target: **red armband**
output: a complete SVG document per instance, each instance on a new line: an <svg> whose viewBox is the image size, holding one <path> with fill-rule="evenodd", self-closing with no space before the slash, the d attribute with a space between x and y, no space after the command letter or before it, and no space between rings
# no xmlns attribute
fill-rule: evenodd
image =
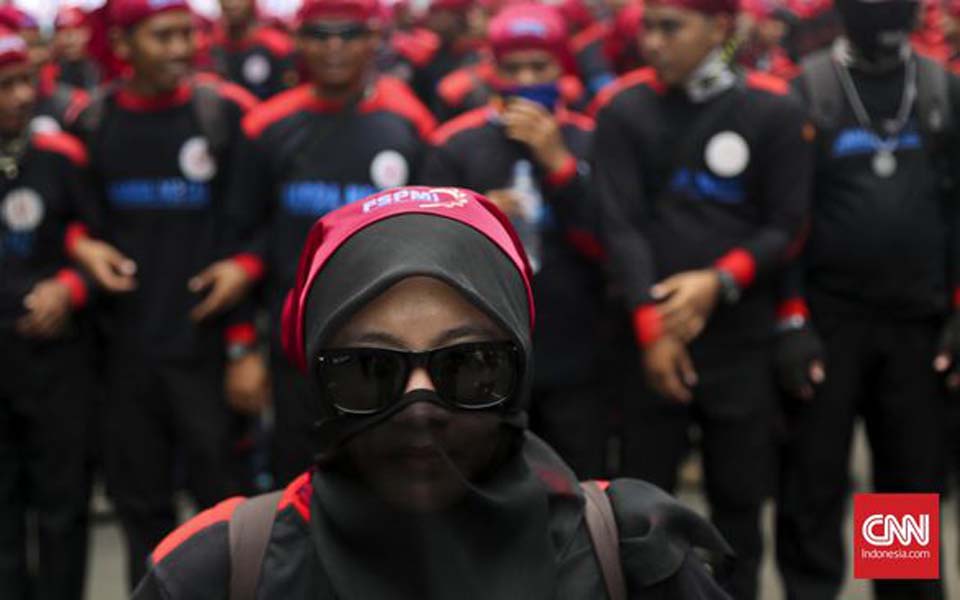
<svg viewBox="0 0 960 600"><path fill-rule="evenodd" d="M242 253L233 256L232 260L237 263L238 266L245 271L249 278L254 281L258 281L263 277L265 269L262 259L257 255L250 253Z"/></svg>
<svg viewBox="0 0 960 600"><path fill-rule="evenodd" d="M72 309L80 309L86 304L88 297L88 292L86 284L80 276L72 269L65 268L60 270L55 276L55 279L69 289L70 302Z"/></svg>
<svg viewBox="0 0 960 600"><path fill-rule="evenodd" d="M634 331L637 341L641 348L645 348L651 345L662 337L663 332L661 315L654 304L646 304L638 307L633 314L633 321Z"/></svg>
<svg viewBox="0 0 960 600"><path fill-rule="evenodd" d="M740 288L745 289L754 281L756 274L756 263L754 257L747 251L741 248L735 248L715 262L716 267L730 273Z"/></svg>

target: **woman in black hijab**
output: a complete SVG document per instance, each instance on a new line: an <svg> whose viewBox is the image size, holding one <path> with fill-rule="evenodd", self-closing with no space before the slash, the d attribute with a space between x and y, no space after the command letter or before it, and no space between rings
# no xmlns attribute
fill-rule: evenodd
<svg viewBox="0 0 960 600"><path fill-rule="evenodd" d="M245 579L250 598L461 600L593 600L607 597L607 588L585 521L584 497L573 473L545 444L526 431L526 410L532 373L530 340L534 317L529 269L522 249L503 215L479 194L452 188L402 188L378 194L325 216L312 230L301 260L296 287L287 298L283 337L290 358L312 378L316 391L317 466L290 485L266 518L269 532L262 560L231 563L231 538L251 522L234 517L243 499L231 499L193 519L169 536L152 554L150 571L133 596L138 600L240 597L238 579ZM619 552L629 598L727 598L708 572L695 547L722 559L729 548L710 525L651 485L626 479L607 487L619 530Z"/></svg>

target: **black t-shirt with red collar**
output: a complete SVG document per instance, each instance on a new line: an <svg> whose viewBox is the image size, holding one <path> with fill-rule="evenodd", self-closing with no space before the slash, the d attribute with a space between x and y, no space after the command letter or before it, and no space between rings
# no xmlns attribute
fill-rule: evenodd
<svg viewBox="0 0 960 600"><path fill-rule="evenodd" d="M225 258L227 241L221 228L226 182L243 115L257 103L254 97L235 85L206 78L203 83L187 82L163 97L141 97L122 87L102 100L101 117L91 124L92 105L67 118L86 142L90 157L91 200L89 224L92 235L108 241L137 263L137 290L104 298L102 303L107 340L114 348L135 350L148 356L173 359L190 359L222 351L224 320L217 319L194 326L188 313L205 295L188 291L187 281L217 259ZM210 133L200 124L196 105L199 85L209 86L216 94L219 117L226 135L216 153L210 147ZM245 324L228 328L227 334L248 340L251 328Z"/></svg>
<svg viewBox="0 0 960 600"><path fill-rule="evenodd" d="M240 40L230 40L221 30L215 34L210 50L214 69L223 77L243 87L262 100L273 96L296 85L297 75L294 59L294 46L289 37L274 29L266 27L259 27L250 32L248 36Z"/></svg>
<svg viewBox="0 0 960 600"><path fill-rule="evenodd" d="M717 306L703 335L694 343L705 347L769 339L775 324L777 276L789 257L796 254L810 203L813 129L801 104L789 94L789 86L781 80L757 73L738 74L737 85L704 102L694 103L684 91L668 90L650 69L642 69L626 76L598 98L599 109L594 147L595 177L605 245L609 253L614 277L632 311L641 343L649 343L658 336L658 321L651 294L652 285L676 273L719 266L732 274L744 293L737 304Z"/></svg>
<svg viewBox="0 0 960 600"><path fill-rule="evenodd" d="M596 239L595 207L591 204L588 162L594 122L587 117L559 108L555 114L565 143L573 158L557 172L549 173L534 165L534 175L546 207L538 227L541 237L541 267L535 276L537 319L534 348L545 351L535 356L537 384L542 385L559 385L585 382L593 373L596 360L598 322L602 297L602 252ZM465 113L437 130L433 140L433 147L421 175L422 182L427 185L464 187L482 193L511 187L517 162L523 160L536 165L528 147L507 138L499 114L491 105Z"/></svg>
<svg viewBox="0 0 960 600"><path fill-rule="evenodd" d="M64 129L66 116L71 110L88 101L88 94L86 90L72 85L60 79L60 68L55 64L51 63L42 68L38 76L36 104L34 110L34 117L30 126L33 132L54 133Z"/></svg>
<svg viewBox="0 0 960 600"><path fill-rule="evenodd" d="M284 295L294 282L298 260L309 230L318 218L339 207L363 198L379 190L412 183L420 166L427 139L435 124L429 112L403 83L391 77L381 76L368 86L359 100L347 103L326 101L320 98L311 84L301 85L262 104L244 119L242 140L231 186L228 220L234 236L245 241L236 251L257 255L266 267L267 302L274 319L278 318Z"/></svg>
<svg viewBox="0 0 960 600"><path fill-rule="evenodd" d="M0 173L0 331L12 330L16 320L24 314L23 298L38 282L54 276L70 289L72 304L76 310L87 303L89 287L82 276L70 266L67 249L72 223L81 217L83 207L81 173L87 164L87 154L81 142L65 133L33 133L15 172Z"/></svg>

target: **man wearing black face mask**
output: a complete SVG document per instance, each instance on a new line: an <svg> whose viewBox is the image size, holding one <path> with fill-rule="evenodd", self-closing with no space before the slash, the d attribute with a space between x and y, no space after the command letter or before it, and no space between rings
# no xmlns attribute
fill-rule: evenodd
<svg viewBox="0 0 960 600"><path fill-rule="evenodd" d="M590 118L570 112L558 104L558 86L564 58L568 58L564 22L552 7L531 4L508 7L491 21L489 38L496 60L496 81L502 95L494 104L465 113L437 131L434 151L428 158L421 178L425 183L482 190L514 220L532 263L538 266L535 279L541 309L536 341L537 378L534 385L534 428L552 444L581 477L602 476L605 420L596 390L599 305L602 280L599 266L595 262L600 251L593 237L593 210L588 199L588 176L577 163L586 159L593 126Z"/></svg>
<svg viewBox="0 0 960 600"><path fill-rule="evenodd" d="M931 493L941 491L944 456L944 376L948 387L958 388L960 344L957 285L960 281L956 194L948 179L957 172L956 99L960 97L960 81L935 63L913 55L908 40L920 3L906 0L875 1L843 0L837 5L848 31L832 48L805 61L797 87L806 98L818 131L814 208L809 239L796 271L788 276L788 297L783 305L778 361L783 388L800 401L790 405L789 437L784 458L778 529L778 555L790 598L835 598L844 579L844 519L848 487L848 460L854 419L863 416L873 451L873 481L876 492ZM876 581L877 597L939 598L943 593L938 581Z"/></svg>

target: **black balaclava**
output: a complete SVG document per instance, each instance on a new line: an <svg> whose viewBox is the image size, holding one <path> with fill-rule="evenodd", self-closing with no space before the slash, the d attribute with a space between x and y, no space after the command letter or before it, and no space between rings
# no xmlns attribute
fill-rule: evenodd
<svg viewBox="0 0 960 600"><path fill-rule="evenodd" d="M836 6L844 25L855 60L867 66L879 67L900 64L909 51L909 38L917 23L920 4L918 0L837 0Z"/></svg>
<svg viewBox="0 0 960 600"><path fill-rule="evenodd" d="M485 475L471 481L448 455L443 462L463 485L464 495L450 507L430 512L415 512L399 508L370 488L355 471L342 448L349 439L384 424L413 402L438 402L434 392L419 390L406 394L397 405L376 416L339 415L333 407L316 405L319 461L313 475L312 538L335 597L345 600L396 599L423 600L476 599L505 600L554 598L558 579L556 552L551 536L549 491L524 455L527 402L532 374L530 369L532 310L528 268L520 246L503 217L486 200L470 192L449 189L409 188L389 191L324 218L313 231L301 263L297 286L289 296L284 322L285 347L312 378L311 360L351 315L398 282L411 276L429 276L444 281L496 321L523 350L527 363L520 392L500 409L502 453Z"/></svg>

